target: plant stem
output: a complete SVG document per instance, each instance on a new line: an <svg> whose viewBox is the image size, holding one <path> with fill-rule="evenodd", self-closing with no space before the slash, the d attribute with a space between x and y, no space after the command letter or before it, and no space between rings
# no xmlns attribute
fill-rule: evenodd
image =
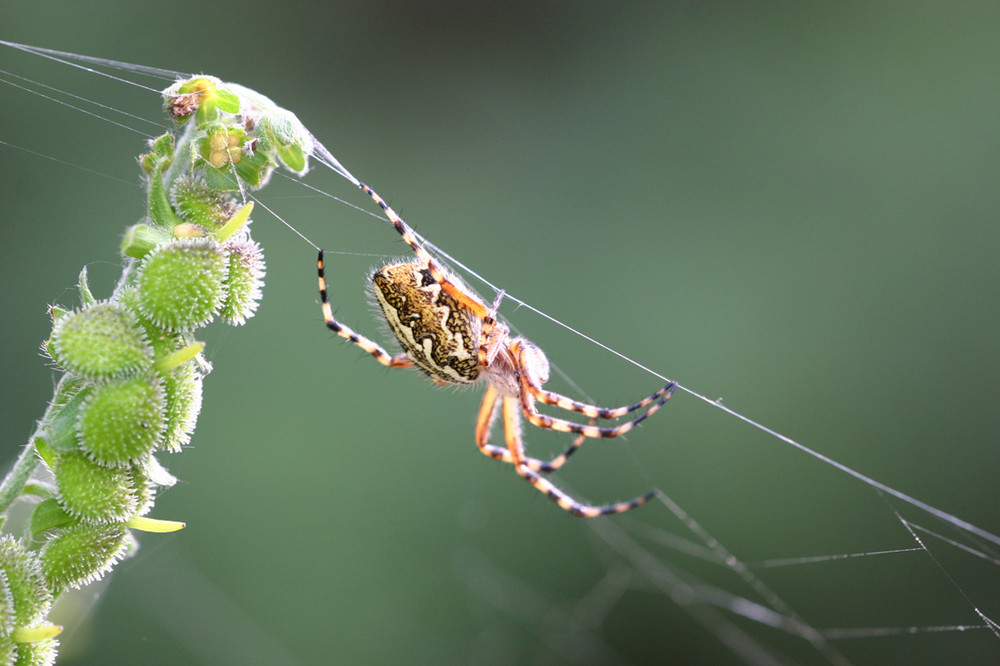
<svg viewBox="0 0 1000 666"><path fill-rule="evenodd" d="M38 463L33 441L29 441L24 447L13 467L0 484L0 514L4 513L21 493Z"/></svg>

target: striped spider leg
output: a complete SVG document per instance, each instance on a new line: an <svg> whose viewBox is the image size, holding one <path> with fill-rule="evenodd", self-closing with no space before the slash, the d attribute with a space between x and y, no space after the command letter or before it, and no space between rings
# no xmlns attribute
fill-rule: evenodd
<svg viewBox="0 0 1000 666"><path fill-rule="evenodd" d="M403 368L415 366L439 385L468 385L483 381L487 386L477 419L475 442L482 454L513 465L518 474L568 512L583 517L620 513L644 504L655 495L655 490L625 502L593 506L578 502L542 475L559 469L587 438L611 438L624 434L657 411L672 395L677 383L671 382L635 404L609 408L583 403L541 387L549 378L549 363L540 348L522 337L510 337L508 327L496 319L502 291L490 307L473 291L444 269L422 246L411 228L367 184L360 187L379 205L402 238L413 251L418 261L403 261L382 266L371 275L372 289L386 321L403 351L393 357L382 346L336 320L329 302L322 249L316 262L324 322L329 329L358 346L386 367ZM521 434L522 417L535 426L578 435L566 452L547 462L526 455ZM583 424L539 413L537 402L589 417L589 423ZM502 413L506 447L489 444L489 433L497 412ZM597 419L615 419L645 408L637 417L616 426L596 426Z"/></svg>

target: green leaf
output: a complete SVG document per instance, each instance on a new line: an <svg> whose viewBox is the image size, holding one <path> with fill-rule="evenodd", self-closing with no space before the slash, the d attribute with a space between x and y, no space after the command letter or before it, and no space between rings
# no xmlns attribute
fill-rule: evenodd
<svg viewBox="0 0 1000 666"><path fill-rule="evenodd" d="M65 403L61 405L54 404L43 420L43 424L36 439L42 439L42 445L47 447L56 452L77 451L78 445L77 424L79 420L80 410L93 391L93 386L87 386L80 389ZM36 448L43 452L36 440Z"/></svg>
<svg viewBox="0 0 1000 666"><path fill-rule="evenodd" d="M58 501L54 499L48 499L38 504L32 513L30 524L31 534L36 537L50 529L66 527L76 522L65 510L60 507Z"/></svg>

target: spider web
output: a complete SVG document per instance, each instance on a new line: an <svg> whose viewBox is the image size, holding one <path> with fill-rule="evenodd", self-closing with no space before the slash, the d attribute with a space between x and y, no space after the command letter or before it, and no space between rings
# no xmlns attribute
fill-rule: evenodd
<svg viewBox="0 0 1000 666"><path fill-rule="evenodd" d="M753 492L774 492L781 514L740 515L741 528L720 520L716 512L674 496L673 474L632 457L633 466L659 491L657 513L647 507L623 516L574 523L603 572L584 595L559 596L481 548L470 545L453 554L453 571L466 587L489 641L536 641L546 653L568 661L621 662L637 659L607 637L609 622L631 616L637 636L669 626L673 616L684 616L708 636L719 659L751 664L817 663L850 664L932 661L944 654L964 663L990 660L1000 653L997 595L1000 538L992 531L885 483L771 428L673 378L693 401L673 400L667 410L692 410L698 401L726 422L720 432L779 458L795 457L790 469L826 468L817 488L798 488L794 483L762 478ZM38 101L108 123L117 130L151 138L163 130L165 122L145 119L106 97L92 98L0 69L0 82ZM149 100L180 73L1 42L5 45L135 89ZM809 532L800 552L759 552L759 543L746 539L746 531L768 530L776 518L822 523L831 513L846 513L859 532L855 540L831 529L832 548L821 530ZM584 327L565 322L507 290L503 311L514 330L534 327L540 318L647 375L666 381L669 375L589 335ZM332 194L337 185L314 172L289 186L382 219L361 196ZM35 150L0 134L8 159L46 159L60 169L82 168L93 175L129 182L58 157L58 149ZM496 294L502 288L443 247L424 237L425 246L482 291ZM281 198L267 196L258 204L315 249L316 243L290 223ZM356 187L358 180L320 143L313 159ZM583 400L596 401L556 364L553 371ZM660 618L649 618L634 609L635 597L653 598L640 612L655 608ZM625 455L645 437L643 430L614 455ZM339 252L344 255L383 256L379 253ZM741 513L736 494L730 511ZM365 224L383 224L358 215ZM699 515L711 514L713 527ZM536 511L558 510L539 504ZM474 504L468 522L476 523Z"/></svg>

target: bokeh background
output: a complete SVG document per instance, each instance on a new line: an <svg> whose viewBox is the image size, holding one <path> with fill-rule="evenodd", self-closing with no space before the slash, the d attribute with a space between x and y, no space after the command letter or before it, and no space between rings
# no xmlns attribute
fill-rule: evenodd
<svg viewBox="0 0 1000 666"><path fill-rule="evenodd" d="M880 481L998 534L1000 250L1000 7L995 3L497 3L2 2L0 39L183 71L206 72L256 88L292 110L356 176L374 185L419 231L509 292L627 355ZM191 449L164 461L183 481L160 497L153 515L189 523L180 534L140 536L142 550L104 583L65 603L64 664L133 663L755 663L749 638L732 651L701 604L670 597L670 577L695 575L718 590L760 601L734 574L664 545L671 535L692 537L662 504L594 526L566 515L471 443L478 393L435 390L415 373L387 372L321 326L311 248L261 210L254 231L267 253L268 281L260 314L239 331L218 324L205 334L216 370L207 380L204 410ZM75 304L75 277L86 264L96 293L108 294L119 271L118 238L144 210L135 157L145 146L140 136L4 85L0 94L0 139L94 171L81 170L0 144L0 346L2 459L12 461L50 397L55 375L36 351L48 332L47 303ZM657 485L743 562L912 548L916 545L893 512L953 539L958 533L679 391L669 406L624 442L590 443L557 478L569 489L595 502L623 499ZM756 571L809 624L822 629L983 625L973 609L1000 616L997 567L921 533L943 570L923 551ZM661 381L509 301L503 313L595 400L619 405L655 390ZM404 250L386 224L278 178L263 200L330 251L392 255ZM1000 646L991 632L976 630L833 641L851 664L996 663ZM160 116L157 96L3 48L0 68L154 119ZM363 295L365 275L378 257L331 254L329 277L339 316L365 332L378 332ZM802 664L830 661L802 640L722 611L721 617L776 654ZM364 207L364 197L330 174L309 181ZM559 449L566 440L531 428L527 439L536 453Z"/></svg>

